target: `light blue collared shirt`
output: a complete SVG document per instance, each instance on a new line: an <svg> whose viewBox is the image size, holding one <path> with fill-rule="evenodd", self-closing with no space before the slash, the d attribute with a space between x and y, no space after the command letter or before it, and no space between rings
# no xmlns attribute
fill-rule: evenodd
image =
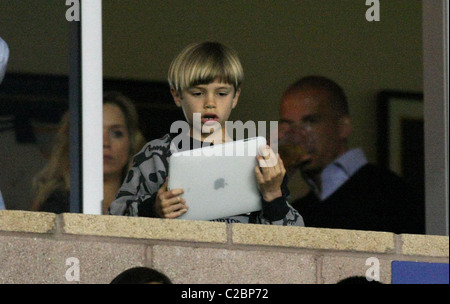
<svg viewBox="0 0 450 304"><path fill-rule="evenodd" d="M322 189L321 192L311 179L307 181L313 188L318 198L322 201L326 199L334 193L340 187L357 171L363 166L367 164L368 162L363 151L359 147L348 151L339 157L331 163L323 170L321 174Z"/></svg>
<svg viewBox="0 0 450 304"><path fill-rule="evenodd" d="M4 40L0 37L0 83L1 83L4 77L6 71L6 67L8 62L9 54L9 50L8 46Z"/></svg>
<svg viewBox="0 0 450 304"><path fill-rule="evenodd" d="M5 204L3 200L3 198L0 190L0 210L5 210L6 208Z"/></svg>

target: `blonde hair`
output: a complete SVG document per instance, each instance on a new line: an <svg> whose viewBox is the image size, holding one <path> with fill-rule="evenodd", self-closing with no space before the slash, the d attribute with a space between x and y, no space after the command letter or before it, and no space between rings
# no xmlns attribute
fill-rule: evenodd
<svg viewBox="0 0 450 304"><path fill-rule="evenodd" d="M41 205L56 191L70 191L70 166L69 151L70 141L69 133L70 127L69 118L69 114L67 111L62 117L49 160L43 169L33 178L32 185L36 194L30 210L38 211ZM132 158L144 145L146 141L139 128L138 119L138 114L135 105L130 99L118 92L109 92L104 94L103 104L112 104L118 106L123 113L129 136L130 144L128 165L123 168L121 177L123 181L131 166Z"/></svg>
<svg viewBox="0 0 450 304"><path fill-rule="evenodd" d="M69 133L70 127L69 118L69 114L67 111L61 119L58 130L55 136L55 140L53 146L50 157L45 166L41 171L36 174L32 181L32 186L35 191L36 195L31 207L31 210L38 211L42 203L46 201L55 190L69 191L70 187L69 151Z"/></svg>
<svg viewBox="0 0 450 304"><path fill-rule="evenodd" d="M229 48L224 45L217 42L203 42L201 43L193 43L184 48L175 58L170 65L168 75L168 81L171 88L175 90L178 94L187 89L199 84L208 84L218 79L222 82L233 85L236 92L240 87L244 77L243 69L237 54L233 49Z"/></svg>

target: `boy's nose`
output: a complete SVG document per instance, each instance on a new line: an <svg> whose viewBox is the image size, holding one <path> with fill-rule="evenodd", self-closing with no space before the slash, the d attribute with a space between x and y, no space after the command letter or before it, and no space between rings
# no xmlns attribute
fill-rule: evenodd
<svg viewBox="0 0 450 304"><path fill-rule="evenodd" d="M215 97L210 95L207 95L206 98L204 106L206 108L214 108L216 103L215 102Z"/></svg>

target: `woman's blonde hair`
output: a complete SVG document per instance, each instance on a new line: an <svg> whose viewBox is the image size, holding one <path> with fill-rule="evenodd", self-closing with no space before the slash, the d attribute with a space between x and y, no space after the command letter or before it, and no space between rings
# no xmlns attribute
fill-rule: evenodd
<svg viewBox="0 0 450 304"><path fill-rule="evenodd" d="M69 114L67 111L61 119L57 133L56 133L54 142L50 156L44 168L35 175L32 181L32 186L36 194L33 202L32 203L31 210L38 211L42 203L46 201L50 196L53 193L57 190L64 191L69 191L70 187L69 151L69 133L70 129Z"/></svg>
<svg viewBox="0 0 450 304"><path fill-rule="evenodd" d="M69 118L69 114L67 111L62 118L55 139L50 157L45 166L33 179L32 186L36 194L30 210L37 211L44 202L56 191L70 191L70 183L69 148L70 140L69 133L70 127ZM128 131L130 141L129 158L128 165L124 167L121 176L123 181L131 165L132 158L143 146L146 142L144 137L139 128L138 115L135 105L129 98L118 92L106 92L103 98L103 104L112 104L118 106L124 115L125 121Z"/></svg>
<svg viewBox="0 0 450 304"><path fill-rule="evenodd" d="M204 42L200 43L193 43L184 48L175 58L170 65L168 75L169 86L179 94L184 90L200 84L208 84L218 79L222 82L233 85L236 92L240 87L244 77L243 69L237 54L233 49L229 48L224 45L217 42Z"/></svg>

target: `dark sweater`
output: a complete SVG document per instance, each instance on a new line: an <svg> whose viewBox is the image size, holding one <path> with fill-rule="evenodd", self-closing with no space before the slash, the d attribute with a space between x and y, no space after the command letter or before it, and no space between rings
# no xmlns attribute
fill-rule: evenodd
<svg viewBox="0 0 450 304"><path fill-rule="evenodd" d="M70 191L57 190L51 194L42 204L39 208L39 211L46 212L50 212L57 213L57 214L70 212Z"/></svg>
<svg viewBox="0 0 450 304"><path fill-rule="evenodd" d="M343 229L383 231L398 233L414 233L421 234L425 233L424 214L424 198L418 196L400 177L389 171L371 164L367 164L360 169L334 193L324 201L320 201L311 190L306 196L294 201L292 205L302 215L306 227L338 228Z"/></svg>

